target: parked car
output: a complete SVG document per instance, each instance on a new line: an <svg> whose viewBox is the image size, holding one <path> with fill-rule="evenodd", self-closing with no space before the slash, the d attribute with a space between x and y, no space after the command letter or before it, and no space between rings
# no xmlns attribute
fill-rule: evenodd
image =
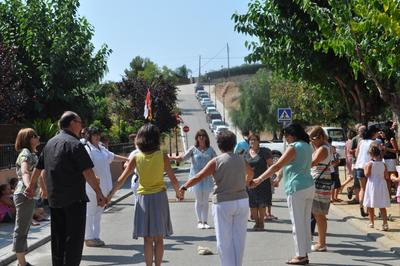
<svg viewBox="0 0 400 266"><path fill-rule="evenodd" d="M195 93L197 93L199 91L204 91L204 86L200 84L196 84L194 88L195 89Z"/></svg>
<svg viewBox="0 0 400 266"><path fill-rule="evenodd" d="M205 102L212 102L212 100L208 97L204 97L206 98L203 98L199 100L200 104L204 103Z"/></svg>
<svg viewBox="0 0 400 266"><path fill-rule="evenodd" d="M202 103L201 105L204 111L207 109L205 108L211 107L215 107L214 103L212 102L207 102L209 101Z"/></svg>
<svg viewBox="0 0 400 266"><path fill-rule="evenodd" d="M201 98L199 97L206 97L204 96L209 97L209 94L207 92L203 91L198 91L196 94L196 98L199 99Z"/></svg>
<svg viewBox="0 0 400 266"><path fill-rule="evenodd" d="M336 150L341 160L345 159L345 149L346 135L344 129L340 127L323 127L324 130L328 137L332 138L332 145L336 147Z"/></svg>
<svg viewBox="0 0 400 266"><path fill-rule="evenodd" d="M220 126L216 126L216 128L214 132L215 136L218 136L218 134L224 131L229 130L229 128L225 125L218 125Z"/></svg>
<svg viewBox="0 0 400 266"><path fill-rule="evenodd" d="M205 110L206 115L207 114L212 111L217 111L214 105L212 106L206 107Z"/></svg>
<svg viewBox="0 0 400 266"><path fill-rule="evenodd" d="M214 132L217 126L225 125L225 123L220 119L215 119L211 120L211 121L209 125L212 132Z"/></svg>
<svg viewBox="0 0 400 266"><path fill-rule="evenodd" d="M221 119L222 121L222 117L221 114L217 111L213 111L215 112L210 112L207 116L207 122L210 123L210 121L214 120L215 119Z"/></svg>

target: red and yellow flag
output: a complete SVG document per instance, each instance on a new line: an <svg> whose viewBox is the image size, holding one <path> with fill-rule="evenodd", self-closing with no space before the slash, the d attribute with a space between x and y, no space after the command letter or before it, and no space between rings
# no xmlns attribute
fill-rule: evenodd
<svg viewBox="0 0 400 266"><path fill-rule="evenodd" d="M152 114L151 101L151 96L150 91L148 88L145 101L144 110L144 118L150 120L151 122L152 118Z"/></svg>

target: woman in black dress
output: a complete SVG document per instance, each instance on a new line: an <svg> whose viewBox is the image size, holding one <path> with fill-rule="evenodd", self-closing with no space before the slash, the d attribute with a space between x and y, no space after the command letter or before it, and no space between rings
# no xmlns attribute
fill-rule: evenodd
<svg viewBox="0 0 400 266"><path fill-rule="evenodd" d="M257 231L264 230L264 219L266 212L266 208L272 205L272 199L271 182L269 178L268 178L255 188L248 188L249 201L251 216L255 221L254 229ZM266 171L269 166L273 164L271 151L267 148L260 147L260 139L259 135L253 134L249 138L249 142L250 146L249 150L245 154L245 159L249 164L252 168L254 172L253 178L256 178Z"/></svg>

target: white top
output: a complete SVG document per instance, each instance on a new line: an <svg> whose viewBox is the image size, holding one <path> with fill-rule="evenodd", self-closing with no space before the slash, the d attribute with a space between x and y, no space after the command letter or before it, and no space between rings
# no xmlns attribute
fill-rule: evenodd
<svg viewBox="0 0 400 266"><path fill-rule="evenodd" d="M373 141L375 140L367 139L368 140L363 139L361 140L360 140L358 148L360 148L359 149L354 169L363 169L366 163L372 160L369 154L368 153L371 143L375 142Z"/></svg>
<svg viewBox="0 0 400 266"><path fill-rule="evenodd" d="M85 146L86 149L94 165L93 169L96 175L100 180L100 187L103 195L107 195L112 189L112 178L110 168L111 163L114 159L115 155L103 146L100 145L99 148L96 147L89 142ZM96 194L91 187L87 182L86 184L86 193Z"/></svg>

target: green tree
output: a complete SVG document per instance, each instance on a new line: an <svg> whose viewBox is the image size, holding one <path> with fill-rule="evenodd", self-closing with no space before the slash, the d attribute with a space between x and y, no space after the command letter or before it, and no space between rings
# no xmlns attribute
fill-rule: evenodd
<svg viewBox="0 0 400 266"><path fill-rule="evenodd" d="M25 93L23 89L23 80L16 74L15 59L16 55L15 50L7 48L0 41L0 123L8 123L18 121L22 119L24 115L23 110L23 106L25 105L27 98Z"/></svg>
<svg viewBox="0 0 400 266"><path fill-rule="evenodd" d="M251 1L248 5L248 10L246 14L234 14L232 17L235 23L235 30L257 38L257 40L244 43L251 52L246 58L250 63L260 61L273 71L277 72L287 79L299 82L306 81L308 85L320 90L319 94L327 96L321 101L326 101L325 105L334 105L338 97L342 103L334 108L338 114L347 113L359 121L365 121L378 113L377 107L381 105L376 92L369 90L363 76L355 76L351 66L347 60L336 55L330 50L324 52L315 48L321 36L320 28L314 18L305 12L300 4L293 0L266 0L264 1ZM346 116L338 116L345 120L340 123L346 123ZM327 4L327 0L320 3Z"/></svg>
<svg viewBox="0 0 400 266"><path fill-rule="evenodd" d="M317 1L297 1L302 7L317 23L321 33L316 44L316 48L325 52L332 50L338 57L342 57L349 61L354 74L365 78L370 89L376 91L384 102L388 104L398 117L400 112L400 3L398 0L374 0L366 1L362 0L346 1L333 1L329 0L326 5L322 5Z"/></svg>
<svg viewBox="0 0 400 266"><path fill-rule="evenodd" d="M185 79L189 78L189 75L193 72L190 69L189 70L185 64L175 69L175 71L176 75L180 78L185 78Z"/></svg>
<svg viewBox="0 0 400 266"><path fill-rule="evenodd" d="M58 117L65 109L72 109L82 113L90 112L88 108L88 101L83 92L84 88L93 83L97 83L103 76L107 68L106 60L111 51L105 44L96 53L94 45L90 42L95 31L86 19L78 15L79 0L32 0L28 1L18 0L5 0L0 2L0 30L2 41L9 47L16 47L17 51L16 62L17 73L23 73L27 76L27 80L24 84L24 91L27 96L27 101L24 108L26 118L30 119L38 117Z"/></svg>

